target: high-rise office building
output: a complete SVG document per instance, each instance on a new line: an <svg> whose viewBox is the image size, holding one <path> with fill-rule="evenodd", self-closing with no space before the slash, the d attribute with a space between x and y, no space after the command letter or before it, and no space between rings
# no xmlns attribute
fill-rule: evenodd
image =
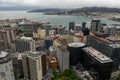
<svg viewBox="0 0 120 80"><path fill-rule="evenodd" d="M113 66L113 60L106 56L102 54L102 53L91 47L86 47L84 48L83 49L84 56L83 59L84 57L83 62L83 67L88 70L89 73L93 76L94 80L109 80L110 79Z"/></svg>
<svg viewBox="0 0 120 80"><path fill-rule="evenodd" d="M77 42L73 43L69 43L68 46L69 55L70 59L69 58L70 62L69 62L71 66L76 65L79 63L81 63L83 58L82 48L86 46L84 43Z"/></svg>
<svg viewBox="0 0 120 80"><path fill-rule="evenodd" d="M47 71L46 56L47 55L43 52L25 52L24 56L23 54L22 57L23 69L25 80L42 80L42 78L46 75Z"/></svg>
<svg viewBox="0 0 120 80"><path fill-rule="evenodd" d="M30 37L23 37L25 36L21 37L20 39L16 39L15 42L16 51L18 52L31 51L36 51L35 46L35 41Z"/></svg>
<svg viewBox="0 0 120 80"><path fill-rule="evenodd" d="M69 68L69 52L65 49L62 47L60 48L59 46L57 49L57 57L60 70L60 71L64 71L65 69Z"/></svg>
<svg viewBox="0 0 120 80"><path fill-rule="evenodd" d="M91 25L91 32L95 33L96 32L100 30L101 26L101 21L99 20L92 20Z"/></svg>
<svg viewBox="0 0 120 80"><path fill-rule="evenodd" d="M14 76L13 67L12 60L10 54L7 52L1 51L0 54L0 80L15 80Z"/></svg>
<svg viewBox="0 0 120 80"><path fill-rule="evenodd" d="M46 31L44 29L40 29L40 28L35 32L33 32L33 37L36 38L45 38L46 36Z"/></svg>
<svg viewBox="0 0 120 80"><path fill-rule="evenodd" d="M101 52L105 55L111 58L114 62L113 70L117 70L120 69L120 45L116 43L112 43L107 39L103 38L99 38L99 37L93 35L89 35L88 37L87 35L87 46L90 46L96 49Z"/></svg>
<svg viewBox="0 0 120 80"><path fill-rule="evenodd" d="M86 27L86 23L84 21L82 24L82 28L85 28Z"/></svg>
<svg viewBox="0 0 120 80"><path fill-rule="evenodd" d="M2 28L4 29L0 30L0 50L10 49L14 47L12 47L12 42L14 41L15 37L15 33L13 29L9 28Z"/></svg>
<svg viewBox="0 0 120 80"><path fill-rule="evenodd" d="M80 32L80 31L82 28L81 24L75 24L75 30L74 28L75 32Z"/></svg>
<svg viewBox="0 0 120 80"><path fill-rule="evenodd" d="M40 38L46 38L46 31L44 30L40 30Z"/></svg>
<svg viewBox="0 0 120 80"><path fill-rule="evenodd" d="M56 35L57 34L63 35L65 30L65 27L64 27L60 25L60 26L55 27L51 28L56 31Z"/></svg>
<svg viewBox="0 0 120 80"><path fill-rule="evenodd" d="M72 30L76 29L75 28L75 22L70 22L69 25L69 31Z"/></svg>
<svg viewBox="0 0 120 80"><path fill-rule="evenodd" d="M51 30L52 25L50 23L46 23L42 25L43 29L46 31L46 35L49 35L49 31Z"/></svg>
<svg viewBox="0 0 120 80"><path fill-rule="evenodd" d="M57 48L57 58L60 70L60 71L64 71L65 69L69 68L69 53L67 49L67 48L66 44L67 46L66 41L65 39L61 39L60 42L60 44Z"/></svg>
<svg viewBox="0 0 120 80"><path fill-rule="evenodd" d="M18 28L22 30L24 35L28 37L32 37L33 35L34 27L35 27L33 23L30 23L22 22L18 24Z"/></svg>

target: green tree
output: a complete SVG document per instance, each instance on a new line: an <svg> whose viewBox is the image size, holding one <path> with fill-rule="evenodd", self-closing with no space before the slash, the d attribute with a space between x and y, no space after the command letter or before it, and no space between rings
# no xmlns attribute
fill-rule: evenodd
<svg viewBox="0 0 120 80"><path fill-rule="evenodd" d="M67 69L63 72L61 73L59 73L54 71L52 74L55 76L51 79L53 80L82 80L79 78L78 77L75 71L71 68Z"/></svg>

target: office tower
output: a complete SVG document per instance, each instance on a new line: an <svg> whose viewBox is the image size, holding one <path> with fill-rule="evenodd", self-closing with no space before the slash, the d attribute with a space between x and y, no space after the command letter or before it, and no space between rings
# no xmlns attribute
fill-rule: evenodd
<svg viewBox="0 0 120 80"><path fill-rule="evenodd" d="M25 80L42 80L42 78L46 75L47 71L46 58L46 54L43 52L25 52L23 56L22 54L23 71L24 73Z"/></svg>
<svg viewBox="0 0 120 80"><path fill-rule="evenodd" d="M70 60L69 63L71 66L76 65L79 63L82 63L83 61L82 62L83 58L82 48L86 46L85 45L84 43L80 43L74 42L76 43L69 43L67 49L68 47L69 55L70 59L68 60Z"/></svg>
<svg viewBox="0 0 120 80"><path fill-rule="evenodd" d="M101 21L99 20L92 20L91 25L91 32L95 33L96 32L100 30L101 26Z"/></svg>
<svg viewBox="0 0 120 80"><path fill-rule="evenodd" d="M34 30L33 35L34 38L40 38L40 33L41 29L39 28L36 30Z"/></svg>
<svg viewBox="0 0 120 80"><path fill-rule="evenodd" d="M33 37L36 38L45 38L46 36L46 31L44 29L40 29L40 28L36 31L38 32L33 32Z"/></svg>
<svg viewBox="0 0 120 80"><path fill-rule="evenodd" d="M70 22L69 25L69 31L72 30L74 30L75 26L75 22Z"/></svg>
<svg viewBox="0 0 120 80"><path fill-rule="evenodd" d="M83 67L88 70L89 73L93 76L94 80L109 80L111 76L112 69L113 65L113 60L103 54L95 49L91 47L85 47L84 49L83 47L84 58Z"/></svg>
<svg viewBox="0 0 120 80"><path fill-rule="evenodd" d="M18 67L17 65L18 71L18 72L17 75L18 73L17 77L24 77L23 70L22 58L22 54L18 54L17 63ZM15 63L15 65L16 65L16 64Z"/></svg>
<svg viewBox="0 0 120 80"><path fill-rule="evenodd" d="M75 32L79 32L82 28L81 24L75 24L75 30L74 28Z"/></svg>
<svg viewBox="0 0 120 80"><path fill-rule="evenodd" d="M67 44L66 45L66 40L65 39L61 39L60 42L60 44L57 48L57 58L59 66L60 71L64 71L65 69L69 68L69 53L66 46Z"/></svg>
<svg viewBox="0 0 120 80"><path fill-rule="evenodd" d="M117 70L120 69L120 45L116 43L112 43L107 39L103 38L99 38L99 37L93 35L89 35L88 37L87 35L87 46L90 46L96 49L101 52L105 55L111 58L114 62L113 70Z"/></svg>
<svg viewBox="0 0 120 80"><path fill-rule="evenodd" d="M46 32L47 37L49 34L50 29L51 30L52 25L50 23L46 23L42 25L43 28Z"/></svg>
<svg viewBox="0 0 120 80"><path fill-rule="evenodd" d="M18 24L18 28L22 30L23 34L28 37L32 37L33 35L34 27L35 27L33 23L27 22L22 22Z"/></svg>
<svg viewBox="0 0 120 80"><path fill-rule="evenodd" d="M12 60L10 54L7 52L1 51L0 54L0 80L15 80L14 75L13 69Z"/></svg>
<svg viewBox="0 0 120 80"><path fill-rule="evenodd" d="M2 28L4 29L0 30L0 50L10 49L14 48L12 46L12 42L14 41L15 37L15 31L13 29L9 28Z"/></svg>
<svg viewBox="0 0 120 80"><path fill-rule="evenodd" d="M65 28L63 26L59 26L58 29L58 34L63 35L64 33Z"/></svg>
<svg viewBox="0 0 120 80"><path fill-rule="evenodd" d="M56 35L57 34L63 35L65 30L65 26L64 28L61 24L60 26L54 27L51 29L56 31Z"/></svg>
<svg viewBox="0 0 120 80"><path fill-rule="evenodd" d="M69 52L65 49L61 47L58 47L57 50L57 57L60 70L60 71L64 71L65 69L69 68Z"/></svg>
<svg viewBox="0 0 120 80"><path fill-rule="evenodd" d="M25 36L21 37L20 39L16 39L15 42L16 51L18 52L31 51L35 51L36 50L35 47L35 41L30 37L23 37Z"/></svg>
<svg viewBox="0 0 120 80"><path fill-rule="evenodd" d="M40 38L46 38L46 31L44 30L40 30Z"/></svg>
<svg viewBox="0 0 120 80"><path fill-rule="evenodd" d="M82 24L82 28L85 28L86 27L86 23L84 21Z"/></svg>

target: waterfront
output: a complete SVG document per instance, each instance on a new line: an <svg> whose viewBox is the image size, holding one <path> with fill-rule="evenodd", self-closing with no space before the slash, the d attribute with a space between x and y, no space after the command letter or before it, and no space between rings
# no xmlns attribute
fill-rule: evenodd
<svg viewBox="0 0 120 80"><path fill-rule="evenodd" d="M90 22L91 20L92 19L82 16L76 16L62 15L43 15L43 13L28 13L25 11L0 11L0 20L7 19L12 19L16 18L17 19L21 18L25 18L37 21L43 22L47 22L47 21L52 23L54 25L52 26L58 25L62 25L68 28L69 22L73 22L73 21L78 24L81 24L83 22ZM120 22L110 21L106 19L102 19L101 18L102 22L109 24L117 23L120 24Z"/></svg>

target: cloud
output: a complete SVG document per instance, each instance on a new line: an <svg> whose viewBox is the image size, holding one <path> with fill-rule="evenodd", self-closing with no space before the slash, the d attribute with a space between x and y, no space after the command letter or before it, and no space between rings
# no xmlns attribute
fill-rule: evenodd
<svg viewBox="0 0 120 80"><path fill-rule="evenodd" d="M0 5L3 6L17 6L15 5L22 6L36 6L40 7L38 6L43 7L47 7L50 8L48 7L53 8L75 8L86 7L87 6L88 7L93 6L108 7L115 7L120 8L120 1L118 0L0 0Z"/></svg>

